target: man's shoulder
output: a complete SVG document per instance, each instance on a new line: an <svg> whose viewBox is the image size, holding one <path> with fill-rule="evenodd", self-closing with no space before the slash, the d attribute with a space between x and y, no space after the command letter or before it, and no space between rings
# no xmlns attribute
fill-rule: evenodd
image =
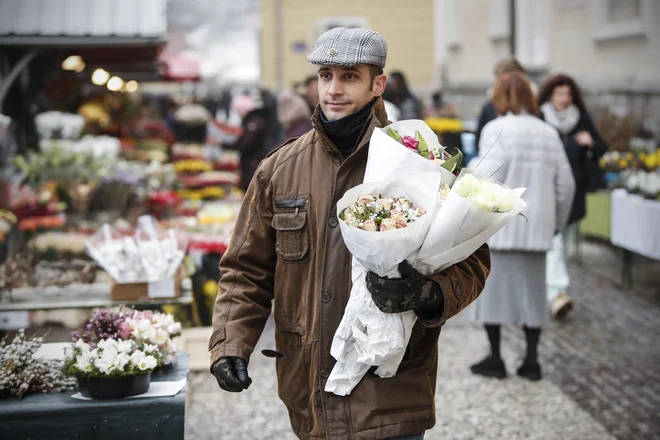
<svg viewBox="0 0 660 440"><path fill-rule="evenodd" d="M316 131L313 129L301 136L289 139L268 154L261 163L260 168L260 172L265 180L269 180L275 171L286 164L290 159L303 153L308 149L313 147L315 143Z"/></svg>

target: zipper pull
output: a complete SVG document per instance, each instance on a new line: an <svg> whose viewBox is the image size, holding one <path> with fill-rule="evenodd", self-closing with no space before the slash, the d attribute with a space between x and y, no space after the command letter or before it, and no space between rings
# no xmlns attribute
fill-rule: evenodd
<svg viewBox="0 0 660 440"><path fill-rule="evenodd" d="M299 207L296 207L295 216L297 217L299 214Z"/></svg>

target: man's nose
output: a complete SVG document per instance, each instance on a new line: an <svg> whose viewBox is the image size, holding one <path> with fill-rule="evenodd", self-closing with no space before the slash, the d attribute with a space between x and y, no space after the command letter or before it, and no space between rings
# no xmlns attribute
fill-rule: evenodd
<svg viewBox="0 0 660 440"><path fill-rule="evenodd" d="M335 96L340 95L343 93L341 83L338 79L334 78L331 81L330 86L328 90L328 94L332 96Z"/></svg>

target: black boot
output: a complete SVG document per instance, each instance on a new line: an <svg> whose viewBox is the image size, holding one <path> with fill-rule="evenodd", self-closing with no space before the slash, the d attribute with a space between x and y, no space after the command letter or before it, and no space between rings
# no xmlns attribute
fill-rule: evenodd
<svg viewBox="0 0 660 440"><path fill-rule="evenodd" d="M519 367L517 371L517 375L532 381L538 381L542 379L542 376L540 364L536 361L531 361L525 360L523 364Z"/></svg>
<svg viewBox="0 0 660 440"><path fill-rule="evenodd" d="M507 377L506 369L504 363L501 358L490 355L480 362L471 366L470 368L472 373L488 377L503 379Z"/></svg>

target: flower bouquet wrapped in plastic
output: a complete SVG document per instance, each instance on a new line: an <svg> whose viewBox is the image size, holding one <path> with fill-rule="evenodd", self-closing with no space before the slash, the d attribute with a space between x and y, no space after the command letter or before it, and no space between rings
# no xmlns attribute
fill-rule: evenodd
<svg viewBox="0 0 660 440"><path fill-rule="evenodd" d="M390 314L381 312L374 303L366 287L365 276L367 271L372 271L381 277L398 278L397 264L405 260L425 276L436 273L470 256L501 228L521 212L526 205L520 197L525 189L510 190L484 176L480 178L468 173L458 173L462 156L448 156L435 135L423 121L412 120L398 122L383 129L375 130L371 139L364 183L348 191L336 206L339 213L363 193L399 195L407 182L405 197L422 205L427 211L420 221L413 224L416 236L412 237L410 225L402 231L375 232L361 231L341 221L342 235L347 247L353 256L352 290L343 318L334 337L330 352L337 362L326 384L325 390L340 395L348 395L372 366L378 367L374 373L382 377L394 376L403 357L417 318L414 311ZM389 176L396 176L402 180L394 181L384 180ZM416 182L415 178L427 179L425 184ZM427 199L430 190L434 200ZM401 176L415 176L406 179Z"/></svg>

